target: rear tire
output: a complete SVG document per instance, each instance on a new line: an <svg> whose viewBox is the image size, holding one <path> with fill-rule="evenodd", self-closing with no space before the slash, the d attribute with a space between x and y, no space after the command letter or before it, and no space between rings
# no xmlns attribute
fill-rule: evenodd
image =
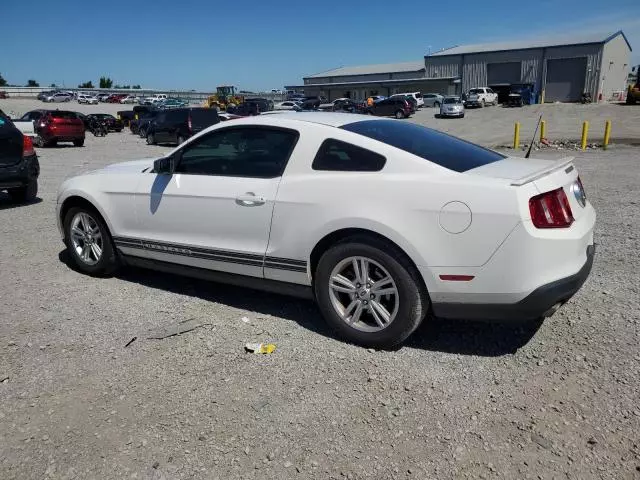
<svg viewBox="0 0 640 480"><path fill-rule="evenodd" d="M362 346L377 348L390 348L403 342L419 326L426 314L429 304L428 296L421 285L419 274L409 260L400 252L396 252L385 243L366 237L354 237L335 245L325 252L320 259L314 277L314 289L318 305L328 324L342 337L349 341ZM373 303L357 299L355 290L353 295L335 289L331 285L341 285L331 280L336 277L336 268L344 280L351 281L341 268L349 269L349 259L355 258L368 260L366 284L353 284L361 290L366 288L367 292L359 297ZM384 282L377 289L392 290L395 286L395 293L376 294L375 281L388 277L392 282ZM342 308L353 301L361 302L360 319L353 324L353 318L357 313L359 306L354 307L345 319L350 307ZM391 320L381 327L375 318L385 318ZM384 315L377 309L371 307L384 307Z"/></svg>
<svg viewBox="0 0 640 480"><path fill-rule="evenodd" d="M435 101L433 105L434 107L439 109L441 106L440 102Z"/></svg>
<svg viewBox="0 0 640 480"><path fill-rule="evenodd" d="M155 145L156 143L155 137L153 133L148 133L146 137L146 143L149 145Z"/></svg>
<svg viewBox="0 0 640 480"><path fill-rule="evenodd" d="M481 108L485 108L486 104L485 100L483 98L480 105Z"/></svg>
<svg viewBox="0 0 640 480"><path fill-rule="evenodd" d="M398 110L397 112L396 110L395 117L397 119L401 119L405 118L405 115L403 111L402 110Z"/></svg>
<svg viewBox="0 0 640 480"><path fill-rule="evenodd" d="M183 144L186 140L184 139L186 138L181 135L178 135L177 138L177 144L179 145Z"/></svg>
<svg viewBox="0 0 640 480"><path fill-rule="evenodd" d="M80 139L77 139L73 141L73 145L76 147L82 147L84 144L84 138Z"/></svg>
<svg viewBox="0 0 640 480"><path fill-rule="evenodd" d="M38 184L37 179L31 179L26 186L14 189L8 190L8 192L12 200L17 203L28 203L33 202L36 198L38 190Z"/></svg>

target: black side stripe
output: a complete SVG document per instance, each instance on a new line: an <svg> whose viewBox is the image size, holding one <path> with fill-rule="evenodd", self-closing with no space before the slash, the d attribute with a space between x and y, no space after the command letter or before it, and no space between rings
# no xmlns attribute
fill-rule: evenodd
<svg viewBox="0 0 640 480"><path fill-rule="evenodd" d="M265 257L258 255L197 247L179 244L174 244L166 242L142 240L138 239L122 237L113 237L116 247L154 251L195 258L260 267L299 272L306 273L306 261L276 257Z"/></svg>

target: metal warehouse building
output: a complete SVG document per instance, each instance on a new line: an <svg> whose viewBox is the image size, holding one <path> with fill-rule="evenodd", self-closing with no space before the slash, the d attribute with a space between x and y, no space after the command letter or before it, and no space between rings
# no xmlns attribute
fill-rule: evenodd
<svg viewBox="0 0 640 480"><path fill-rule="evenodd" d="M371 95L382 95L386 96L401 92L455 92L448 79L437 78L432 80L425 76L425 61L419 61L388 64L347 67L343 67L309 76L303 79L305 96L324 96L331 100L344 97L358 99L364 99ZM285 87L289 89L295 87Z"/></svg>
<svg viewBox="0 0 640 480"><path fill-rule="evenodd" d="M503 96L507 94L512 85L530 85L538 95L538 99L547 102L579 101L583 92L589 92L595 101L600 97L605 100L613 98L614 93L624 91L629 67L630 45L622 30L612 34L582 34L560 40L545 40L530 42L511 42L453 47L425 56L423 61L392 64L344 67L304 77L302 86L306 95L313 96L322 95L332 100L342 97L363 99L371 95L390 95L394 93L419 91L425 93L460 94L474 87L489 86Z"/></svg>
<svg viewBox="0 0 640 480"><path fill-rule="evenodd" d="M502 92L513 84L530 84L544 102L566 102L579 100L583 92L589 92L595 100L601 95L606 100L612 97L614 93L624 90L629 65L630 45L622 31L609 35L579 35L562 41L516 42L455 47L425 56L425 76L431 78L460 79L461 92L465 92L474 87L487 86Z"/></svg>

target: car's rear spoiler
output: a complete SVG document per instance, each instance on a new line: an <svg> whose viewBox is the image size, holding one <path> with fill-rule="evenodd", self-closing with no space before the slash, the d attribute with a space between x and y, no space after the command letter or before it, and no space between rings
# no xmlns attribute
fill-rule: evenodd
<svg viewBox="0 0 640 480"><path fill-rule="evenodd" d="M571 163L572 163L575 157L566 157L559 160L548 167L542 169L529 174L513 181L511 183L512 186L520 186L534 181L552 173L556 171L564 168ZM569 173L570 169L573 169L573 167L569 167L567 173Z"/></svg>

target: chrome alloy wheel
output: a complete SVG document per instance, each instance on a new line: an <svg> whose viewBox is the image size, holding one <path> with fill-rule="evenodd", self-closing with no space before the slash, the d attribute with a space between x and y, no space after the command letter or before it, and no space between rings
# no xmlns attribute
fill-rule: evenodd
<svg viewBox="0 0 640 480"><path fill-rule="evenodd" d="M399 307L399 299L398 290L394 280L385 268L377 262L365 257L358 256L345 258L336 265L331 273L329 281L329 294L332 305L339 317L351 327L364 332L375 332L380 331L389 326L396 317Z"/></svg>
<svg viewBox="0 0 640 480"><path fill-rule="evenodd" d="M79 212L73 218L71 222L70 233L71 241L73 248L82 262L88 265L94 265L98 263L102 257L104 244L102 233L98 224L90 215L85 212Z"/></svg>

